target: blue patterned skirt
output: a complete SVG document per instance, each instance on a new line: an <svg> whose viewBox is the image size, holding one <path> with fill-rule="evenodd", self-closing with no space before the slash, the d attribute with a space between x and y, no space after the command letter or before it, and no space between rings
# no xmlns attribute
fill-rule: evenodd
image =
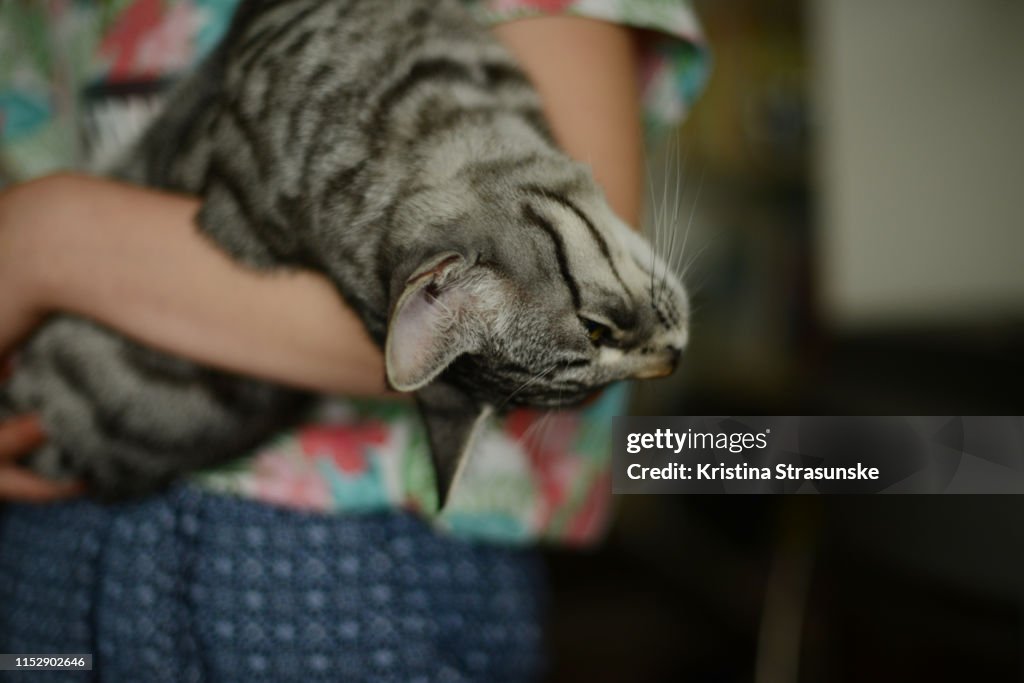
<svg viewBox="0 0 1024 683"><path fill-rule="evenodd" d="M94 654L94 672L0 673L0 681L184 682L337 681L414 683L472 681L492 683L536 680L542 667L543 572L535 552L442 537L417 518L400 513L334 517L283 509L181 486L144 502L109 507L81 500L45 506L9 505L0 509L0 653Z"/></svg>

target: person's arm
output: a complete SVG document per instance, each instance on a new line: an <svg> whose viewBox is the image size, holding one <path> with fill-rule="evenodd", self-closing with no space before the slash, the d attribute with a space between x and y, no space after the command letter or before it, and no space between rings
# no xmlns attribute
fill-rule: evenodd
<svg viewBox="0 0 1024 683"><path fill-rule="evenodd" d="M515 21L499 25L493 30L497 37L513 54L527 73L542 97L546 116L558 143L571 157L589 164L611 207L629 225L639 228L642 200L643 143L635 31L625 26L581 17L549 16Z"/></svg>
<svg viewBox="0 0 1024 683"><path fill-rule="evenodd" d="M305 271L262 273L238 265L194 228L192 220L198 206L197 200L86 176L58 175L23 185L0 197L0 290L13 291L13 296L0 298L0 350L8 348L32 328L46 311L58 310L97 320L154 347L229 370L319 390L334 390L354 394L379 394L385 391L382 355L368 337L362 325L325 278Z"/></svg>

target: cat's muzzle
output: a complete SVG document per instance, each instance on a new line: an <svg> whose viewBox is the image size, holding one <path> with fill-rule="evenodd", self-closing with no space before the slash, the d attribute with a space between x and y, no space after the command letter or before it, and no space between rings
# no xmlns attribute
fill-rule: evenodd
<svg viewBox="0 0 1024 683"><path fill-rule="evenodd" d="M660 356L657 360L652 360L651 365L643 369L634 376L638 379L649 379L666 377L674 373L679 363L682 353L681 349L673 347L668 347Z"/></svg>

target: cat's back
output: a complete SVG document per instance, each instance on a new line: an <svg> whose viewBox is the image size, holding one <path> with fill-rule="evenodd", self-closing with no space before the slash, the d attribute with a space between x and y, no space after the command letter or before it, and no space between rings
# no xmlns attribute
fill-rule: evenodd
<svg viewBox="0 0 1024 683"><path fill-rule="evenodd" d="M388 74L423 52L457 59L482 55L493 43L459 0L296 0L275 3L264 0L249 2L242 1L225 41L223 57L227 63L225 87L229 90L245 85L263 89L259 76L286 76L279 85L291 84L307 92L312 77L320 88L338 91L336 85L363 86L368 90L384 85ZM287 70L286 74L275 73L281 69Z"/></svg>
<svg viewBox="0 0 1024 683"><path fill-rule="evenodd" d="M168 104L132 152L113 173L129 181L199 194L213 147L245 148L244 161L266 174L284 160L282 181L295 180L294 152L308 151L318 135L338 133L337 121L349 122L341 130L351 142L373 132L375 113L388 108L389 102L424 79L442 82L455 76L454 63L480 61L500 49L458 0L242 0L217 48L169 93ZM344 152L344 141L334 139L331 146ZM421 68L409 69L418 62L426 62Z"/></svg>

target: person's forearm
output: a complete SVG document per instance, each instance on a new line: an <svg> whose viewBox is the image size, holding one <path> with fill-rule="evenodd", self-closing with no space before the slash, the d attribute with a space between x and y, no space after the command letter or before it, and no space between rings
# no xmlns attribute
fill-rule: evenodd
<svg viewBox="0 0 1024 683"><path fill-rule="evenodd" d="M586 18L565 16L544 16L501 24L494 29L496 36L513 54L527 73L542 97L546 116L558 143L570 156L589 165L616 215L632 226L639 227L642 199L642 135L634 32L628 27Z"/></svg>
<svg viewBox="0 0 1024 683"><path fill-rule="evenodd" d="M382 353L369 341L362 324L323 277L301 271L269 275L250 271L232 261L197 231L192 221L199 203L192 199L80 176L49 178L14 190L20 201L0 197L0 210L9 207L7 220L0 214L0 289L14 281L22 291L0 299L0 352L11 348L15 338L26 333L44 312L60 310L95 319L151 346L221 368L312 389L351 394L385 393ZM512 50L540 91L556 138L569 154L591 165L613 208L627 222L637 225L640 200L640 132L631 35L626 28L586 19L550 17L513 22L496 28L497 36Z"/></svg>
<svg viewBox="0 0 1024 683"><path fill-rule="evenodd" d="M379 394L385 391L382 354L369 339L359 319L347 308L325 278L304 271L262 273L240 266L196 230L192 219L198 207L197 200L89 177L68 175L53 177L25 185L0 198L0 250L1 283L30 290L13 293L0 308L0 330L14 338L40 308L72 313L102 322L146 344L218 367L313 389L343 391L350 394ZM11 347L12 338L0 339L0 350ZM16 306L17 301L32 301L33 306Z"/></svg>

